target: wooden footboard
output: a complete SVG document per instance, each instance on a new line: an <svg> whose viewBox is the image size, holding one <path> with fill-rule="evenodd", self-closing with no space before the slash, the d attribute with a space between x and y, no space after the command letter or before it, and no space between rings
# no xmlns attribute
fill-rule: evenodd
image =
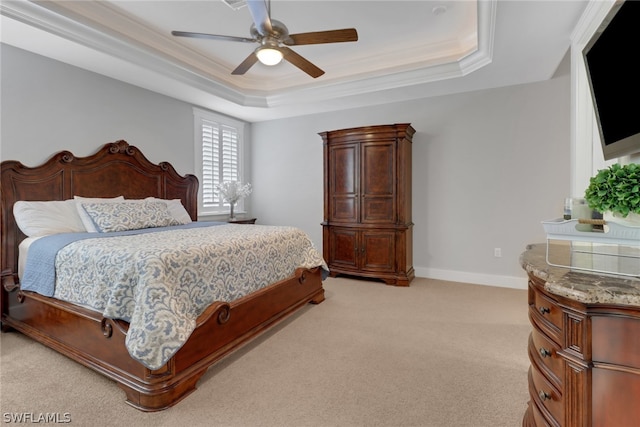
<svg viewBox="0 0 640 427"><path fill-rule="evenodd" d="M29 292L21 292L9 275L3 278L3 285L8 294L8 311L2 315L3 329L13 328L115 381L125 391L128 404L143 411L159 411L174 405L196 389L197 382L211 365L287 317L307 303L321 303L324 299L320 267L311 270L299 268L291 278L281 281L231 303L217 302L211 305L198 319L197 327L183 347L162 368L152 371L130 357L125 346L125 339L128 326L126 322L102 318L101 314L75 305Z"/></svg>

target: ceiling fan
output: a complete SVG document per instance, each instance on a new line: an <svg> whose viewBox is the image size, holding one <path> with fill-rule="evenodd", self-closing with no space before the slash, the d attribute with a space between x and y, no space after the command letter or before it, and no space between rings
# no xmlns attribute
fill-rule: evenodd
<svg viewBox="0 0 640 427"><path fill-rule="evenodd" d="M178 31L172 31L172 35L176 36L242 42L248 42L261 44L231 73L235 75L243 75L258 61L266 65L277 65L283 58L315 79L324 74L324 71L288 47L289 46L319 44L358 41L357 31L353 28L293 34L289 34L286 26L281 22L270 18L270 0L247 0L247 5L253 20L250 30L251 38L201 33Z"/></svg>

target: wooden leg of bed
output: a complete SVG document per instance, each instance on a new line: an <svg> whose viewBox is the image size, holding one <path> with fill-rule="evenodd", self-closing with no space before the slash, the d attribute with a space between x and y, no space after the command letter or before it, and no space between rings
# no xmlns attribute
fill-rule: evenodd
<svg viewBox="0 0 640 427"><path fill-rule="evenodd" d="M325 299L324 293L324 289L322 289L317 293L315 294L309 302L313 304L318 304L324 301Z"/></svg>
<svg viewBox="0 0 640 427"><path fill-rule="evenodd" d="M10 326L9 327L6 323L0 322L0 331L4 333L15 331L15 329Z"/></svg>
<svg viewBox="0 0 640 427"><path fill-rule="evenodd" d="M142 411L149 412L160 411L175 405L194 391L196 390L196 385L199 380L207 370L206 368L178 383L164 388L145 390L136 389L119 382L118 385L126 394L127 398L126 403Z"/></svg>

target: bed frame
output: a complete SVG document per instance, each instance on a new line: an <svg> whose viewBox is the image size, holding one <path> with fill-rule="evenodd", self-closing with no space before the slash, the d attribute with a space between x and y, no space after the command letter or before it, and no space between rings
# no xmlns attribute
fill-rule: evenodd
<svg viewBox="0 0 640 427"><path fill-rule="evenodd" d="M2 284L0 288L1 328L3 332L16 330L117 382L125 392L127 403L143 411L159 411L174 405L196 389L196 383L211 365L308 303L319 303L325 300L320 268L297 270L293 276L233 302L213 302L197 320L197 327L183 347L159 370L150 370L130 357L124 342L128 327L127 322L103 318L101 314L75 305L20 289L18 275L18 245L25 237L17 227L13 214L13 204L19 200L66 200L74 196L142 198L150 196L167 199L180 199L193 220L197 220L197 178L192 175L180 176L169 163L153 164L135 147L123 141L105 144L95 155L79 158L68 151L59 152L39 167L27 167L17 161L2 161L0 172L0 229L2 250L0 268Z"/></svg>

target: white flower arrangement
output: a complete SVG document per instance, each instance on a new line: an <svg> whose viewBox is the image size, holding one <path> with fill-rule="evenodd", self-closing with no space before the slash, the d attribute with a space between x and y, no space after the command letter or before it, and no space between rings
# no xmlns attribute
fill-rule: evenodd
<svg viewBox="0 0 640 427"><path fill-rule="evenodd" d="M237 181L226 181L218 185L214 188L219 192L223 200L230 204L230 218L234 220L234 207L237 202L242 199L248 196L252 191L252 187L250 183L243 184Z"/></svg>
<svg viewBox="0 0 640 427"><path fill-rule="evenodd" d="M216 189L220 194L223 200L232 204L237 203L240 199L244 198L250 194L252 190L250 182L244 185L240 182L236 181L226 181L216 186Z"/></svg>

